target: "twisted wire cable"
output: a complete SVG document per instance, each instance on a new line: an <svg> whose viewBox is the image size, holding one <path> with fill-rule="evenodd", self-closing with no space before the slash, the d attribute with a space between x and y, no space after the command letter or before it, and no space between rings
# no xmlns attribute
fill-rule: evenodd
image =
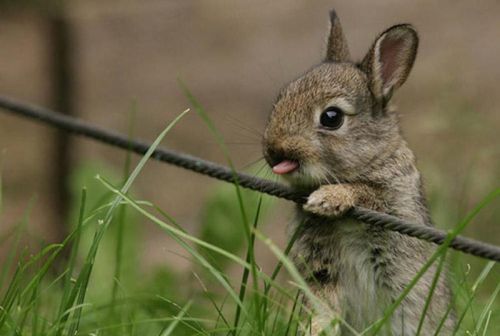
<svg viewBox="0 0 500 336"><path fill-rule="evenodd" d="M126 136L91 124L76 118L65 115L40 107L16 101L10 98L0 96L0 108L15 115L22 116L73 134L90 138L109 145L131 151L143 156L151 145L149 143L139 140L130 139ZM233 171L228 167L184 153L162 148L157 148L152 156L153 159L180 167L224 181L237 184L242 187L302 204L307 200L307 194L301 193L279 183L258 178L244 173ZM359 207L354 207L346 215L365 223L437 244L444 244L448 233L435 228L407 222L394 216ZM478 257L500 262L500 247L461 236L457 236L450 242L449 247Z"/></svg>

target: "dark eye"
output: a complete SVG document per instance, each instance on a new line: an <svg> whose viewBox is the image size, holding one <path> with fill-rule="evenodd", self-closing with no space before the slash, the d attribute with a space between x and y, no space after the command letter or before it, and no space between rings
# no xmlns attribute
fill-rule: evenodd
<svg viewBox="0 0 500 336"><path fill-rule="evenodd" d="M335 106L331 106L324 110L321 114L320 119L320 123L323 127L334 130L339 129L342 125L344 121L344 114L341 109Z"/></svg>

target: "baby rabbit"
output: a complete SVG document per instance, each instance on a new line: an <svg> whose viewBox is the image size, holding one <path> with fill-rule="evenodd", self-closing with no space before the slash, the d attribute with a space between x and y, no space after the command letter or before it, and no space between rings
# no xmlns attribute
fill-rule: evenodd
<svg viewBox="0 0 500 336"><path fill-rule="evenodd" d="M325 60L281 90L271 113L263 138L264 155L273 172L281 175L296 188L314 190L303 207L298 208L298 224L302 229L292 251L291 257L315 294L328 304L324 311L316 311L311 327L313 335L317 335L334 320L341 321L334 329L345 335L363 331L383 316L384 310L395 301L434 251L436 246L411 237L341 217L347 210L356 205L387 213L420 225L432 225L414 156L401 134L397 114L390 105L391 96L406 80L415 60L419 38L413 27L407 24L395 25L379 35L362 61L358 63L353 62L336 13L332 11L330 15L331 26ZM418 327L436 270L434 265L419 281L393 314L382 333L394 335L415 335ZM439 335L448 335L453 331L455 316L449 310L451 294L445 279L441 277L438 282L425 318L420 335L433 335L443 320Z"/></svg>

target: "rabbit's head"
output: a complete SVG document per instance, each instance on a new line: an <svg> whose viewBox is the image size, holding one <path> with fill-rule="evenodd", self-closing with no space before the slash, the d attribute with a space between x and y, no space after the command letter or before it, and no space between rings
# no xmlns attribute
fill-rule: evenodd
<svg viewBox="0 0 500 336"><path fill-rule="evenodd" d="M336 14L333 10L330 14L331 26L325 61L313 68L304 75L293 81L280 91L272 111L264 135L264 156L275 173L283 175L294 185L312 187L322 184L340 182L352 182L362 175L364 170L374 162L388 155L403 141L400 135L397 117L389 108L389 101L394 91L404 83L414 63L418 44L418 36L413 28L406 24L393 26L378 36L365 57L359 64L351 61L348 47Z"/></svg>

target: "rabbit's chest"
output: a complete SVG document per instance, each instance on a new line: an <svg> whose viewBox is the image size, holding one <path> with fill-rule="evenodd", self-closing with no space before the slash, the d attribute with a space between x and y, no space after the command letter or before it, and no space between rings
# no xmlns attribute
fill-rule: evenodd
<svg viewBox="0 0 500 336"><path fill-rule="evenodd" d="M376 320L382 312L383 307L387 305L389 296L384 287L380 286L382 273L380 269L382 263L378 254L383 247L379 244L376 234L374 235L365 224L352 220L346 219L328 223L324 223L320 225L331 225L331 227L306 231L299 241L298 248L295 252L294 258L303 275L319 295L325 296L322 291L330 293L331 298L325 297L334 305L338 305L344 317L353 327L362 328L366 326L368 322ZM334 287L334 292L328 289Z"/></svg>

